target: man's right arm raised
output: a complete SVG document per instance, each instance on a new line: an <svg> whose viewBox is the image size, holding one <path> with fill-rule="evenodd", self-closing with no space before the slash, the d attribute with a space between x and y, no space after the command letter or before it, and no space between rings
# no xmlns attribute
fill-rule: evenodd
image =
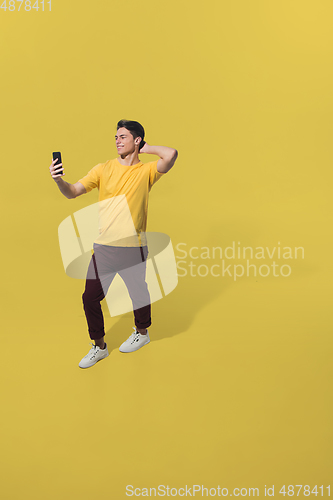
<svg viewBox="0 0 333 500"><path fill-rule="evenodd" d="M59 189L64 196L69 199L72 199L85 193L86 193L86 190L82 183L78 182L74 184L68 183L62 179L62 176L65 175L63 171L63 166L60 170L59 168L62 164L55 166L57 159L52 162L49 168L52 177L57 184Z"/></svg>

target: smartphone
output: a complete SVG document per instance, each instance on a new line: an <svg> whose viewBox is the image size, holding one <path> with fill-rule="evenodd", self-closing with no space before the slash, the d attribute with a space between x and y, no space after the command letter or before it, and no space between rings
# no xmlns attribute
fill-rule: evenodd
<svg viewBox="0 0 333 500"><path fill-rule="evenodd" d="M52 153L53 157L53 160L57 159L59 160L55 163L55 167L57 167L58 164L62 163L61 154L60 152L54 152ZM64 172L61 170L63 167L62 165L60 168L55 170L55 173L59 173L61 174Z"/></svg>

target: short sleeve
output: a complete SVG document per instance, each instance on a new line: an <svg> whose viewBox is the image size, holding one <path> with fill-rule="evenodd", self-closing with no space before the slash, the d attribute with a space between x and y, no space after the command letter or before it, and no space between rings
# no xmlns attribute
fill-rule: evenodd
<svg viewBox="0 0 333 500"><path fill-rule="evenodd" d="M96 187L99 187L100 176L101 172L101 168L103 164L99 164L95 166L87 173L87 175L82 178L77 182L80 182L85 188L87 193Z"/></svg>
<svg viewBox="0 0 333 500"><path fill-rule="evenodd" d="M161 173L157 171L157 166L158 160L155 161L150 163L149 170L149 184L151 188L165 173Z"/></svg>

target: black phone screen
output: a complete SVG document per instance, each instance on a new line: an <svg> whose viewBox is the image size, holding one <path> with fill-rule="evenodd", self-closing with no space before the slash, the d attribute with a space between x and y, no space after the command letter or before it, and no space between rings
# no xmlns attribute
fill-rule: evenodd
<svg viewBox="0 0 333 500"><path fill-rule="evenodd" d="M57 167L58 164L62 163L61 154L60 152L54 152L52 153L53 157L53 160L57 159L59 160L55 163L55 167ZM56 169L56 171L58 170L62 170L60 169L64 167L60 167L59 169Z"/></svg>

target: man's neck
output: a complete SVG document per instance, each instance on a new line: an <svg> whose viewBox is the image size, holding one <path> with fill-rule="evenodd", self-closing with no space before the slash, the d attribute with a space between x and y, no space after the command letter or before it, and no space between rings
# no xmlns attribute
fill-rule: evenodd
<svg viewBox="0 0 333 500"><path fill-rule="evenodd" d="M119 162L120 163L125 166L131 166L136 164L140 162L138 155L136 152L133 153L125 156L121 155L117 158Z"/></svg>

